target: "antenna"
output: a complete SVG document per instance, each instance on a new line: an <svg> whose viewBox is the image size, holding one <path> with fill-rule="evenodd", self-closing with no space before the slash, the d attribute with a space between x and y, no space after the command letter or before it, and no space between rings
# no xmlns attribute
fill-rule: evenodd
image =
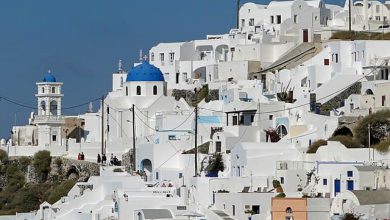
<svg viewBox="0 0 390 220"><path fill-rule="evenodd" d="M119 72L123 71L122 64L122 60L120 59L118 63L118 72Z"/></svg>

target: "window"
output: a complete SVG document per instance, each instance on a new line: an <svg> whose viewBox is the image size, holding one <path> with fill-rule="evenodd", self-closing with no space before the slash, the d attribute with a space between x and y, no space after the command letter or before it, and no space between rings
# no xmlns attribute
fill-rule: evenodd
<svg viewBox="0 0 390 220"><path fill-rule="evenodd" d="M277 24L281 24L281 19L282 21L281 16L282 15L278 15L276 16L277 18Z"/></svg>
<svg viewBox="0 0 390 220"><path fill-rule="evenodd" d="M353 177L353 171L347 171L347 177Z"/></svg>
<svg viewBox="0 0 390 220"><path fill-rule="evenodd" d="M244 27L245 25L245 19L241 19L241 27Z"/></svg>
<svg viewBox="0 0 390 220"><path fill-rule="evenodd" d="M284 184L284 177L280 177L280 183L283 184Z"/></svg>
<svg viewBox="0 0 390 220"><path fill-rule="evenodd" d="M286 209L286 213L290 214L294 212L293 211L291 207L289 207Z"/></svg>
<svg viewBox="0 0 390 220"><path fill-rule="evenodd" d="M328 66L329 64L329 59L324 59L324 65Z"/></svg>
<svg viewBox="0 0 390 220"><path fill-rule="evenodd" d="M386 98L386 96L384 94L382 97L382 106L385 106Z"/></svg>
<svg viewBox="0 0 390 220"><path fill-rule="evenodd" d="M55 142L57 141L57 136L55 135L52 136L52 141Z"/></svg>
<svg viewBox="0 0 390 220"><path fill-rule="evenodd" d="M136 89L136 95L141 95L141 86L137 86Z"/></svg>
<svg viewBox="0 0 390 220"><path fill-rule="evenodd" d="M270 16L270 23L273 24L274 22L274 16Z"/></svg>
<svg viewBox="0 0 390 220"><path fill-rule="evenodd" d="M169 53L169 61L172 62L173 62L175 58L175 54L176 53L173 52Z"/></svg>
<svg viewBox="0 0 390 220"><path fill-rule="evenodd" d="M187 72L183 72L185 73L182 73L184 83L185 82L187 82L188 81Z"/></svg>
<svg viewBox="0 0 390 220"><path fill-rule="evenodd" d="M336 52L335 57L335 62L338 63L338 54Z"/></svg>
<svg viewBox="0 0 390 220"><path fill-rule="evenodd" d="M151 56L151 61L154 61L154 53L152 51Z"/></svg>
<svg viewBox="0 0 390 220"><path fill-rule="evenodd" d="M251 18L249 21L249 26L254 26L254 18Z"/></svg>
<svg viewBox="0 0 390 220"><path fill-rule="evenodd" d="M160 61L164 61L164 53L160 53Z"/></svg>
<svg viewBox="0 0 390 220"><path fill-rule="evenodd" d="M323 179L323 185L327 185L327 179Z"/></svg>
<svg viewBox="0 0 390 220"><path fill-rule="evenodd" d="M180 73L176 73L176 84L179 84L179 81Z"/></svg>
<svg viewBox="0 0 390 220"><path fill-rule="evenodd" d="M156 180L160 179L159 178L159 174L160 173L156 172Z"/></svg>
<svg viewBox="0 0 390 220"><path fill-rule="evenodd" d="M251 122L255 122L254 121L255 116L253 115L251 115Z"/></svg>
<svg viewBox="0 0 390 220"><path fill-rule="evenodd" d="M232 205L232 215L235 216L235 205Z"/></svg>
<svg viewBox="0 0 390 220"><path fill-rule="evenodd" d="M233 126L238 124L238 116L233 116Z"/></svg>
<svg viewBox="0 0 390 220"><path fill-rule="evenodd" d="M126 96L128 96L128 87L126 85Z"/></svg>
<svg viewBox="0 0 390 220"><path fill-rule="evenodd" d="M375 20L380 21L380 16L375 16Z"/></svg>
<svg viewBox="0 0 390 220"><path fill-rule="evenodd" d="M269 120L273 120L273 115L269 115Z"/></svg>
<svg viewBox="0 0 390 220"><path fill-rule="evenodd" d="M42 87L42 93L45 93L45 89L46 88Z"/></svg>
<svg viewBox="0 0 390 220"><path fill-rule="evenodd" d="M383 19L383 21L387 21L387 16L384 16Z"/></svg>
<svg viewBox="0 0 390 220"><path fill-rule="evenodd" d="M294 15L294 22L295 24L298 23L298 19L297 15Z"/></svg>
<svg viewBox="0 0 390 220"><path fill-rule="evenodd" d="M168 135L168 140L176 140L176 135Z"/></svg>
<svg viewBox="0 0 390 220"><path fill-rule="evenodd" d="M260 206L258 205L253 205L252 207L252 211L256 214L260 214Z"/></svg>
<svg viewBox="0 0 390 220"><path fill-rule="evenodd" d="M216 144L216 152L219 153L221 152L221 141L217 141Z"/></svg>
<svg viewBox="0 0 390 220"><path fill-rule="evenodd" d="M157 86L155 84L153 87L153 95L157 95Z"/></svg>
<svg viewBox="0 0 390 220"><path fill-rule="evenodd" d="M54 87L52 87L52 92L53 94L56 93L56 88Z"/></svg>

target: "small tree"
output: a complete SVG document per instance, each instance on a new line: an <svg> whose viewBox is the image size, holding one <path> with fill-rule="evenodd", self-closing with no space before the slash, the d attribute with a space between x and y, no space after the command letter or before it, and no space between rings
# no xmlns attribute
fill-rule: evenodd
<svg viewBox="0 0 390 220"><path fill-rule="evenodd" d="M48 173L49 173L51 169L50 165L51 163L51 159L50 152L45 150L37 152L34 156L33 165L39 181L42 182L46 181L47 179Z"/></svg>
<svg viewBox="0 0 390 220"><path fill-rule="evenodd" d="M223 162L222 155L220 154L215 154L211 160L210 161L210 165L209 172L212 173L218 173L220 171L224 171L225 167Z"/></svg>
<svg viewBox="0 0 390 220"><path fill-rule="evenodd" d="M329 139L329 141L338 141L344 145L345 147L350 148L362 148L363 146L363 145L359 143L359 142L355 140L350 136L338 135L339 136L334 136Z"/></svg>
<svg viewBox="0 0 390 220"><path fill-rule="evenodd" d="M360 220L361 218L361 216L354 214L350 213L346 213L343 217L342 220Z"/></svg>
<svg viewBox="0 0 390 220"><path fill-rule="evenodd" d="M368 145L368 128L370 125L371 140L371 144L376 144L380 142L380 141L388 138L389 137L390 121L389 122L390 116L390 110L383 110L367 116L360 120L354 130L355 130L355 136L358 141L362 144L366 146Z"/></svg>
<svg viewBox="0 0 390 220"><path fill-rule="evenodd" d="M307 151L307 153L316 153L316 151L317 151L319 147L327 145L327 141L322 139L321 139L319 140L318 140L312 143L309 147Z"/></svg>
<svg viewBox="0 0 390 220"><path fill-rule="evenodd" d="M269 139L272 143L277 142L281 139L279 134L278 133L275 129L269 128L271 129L265 130L264 131L266 134L266 139L267 143Z"/></svg>

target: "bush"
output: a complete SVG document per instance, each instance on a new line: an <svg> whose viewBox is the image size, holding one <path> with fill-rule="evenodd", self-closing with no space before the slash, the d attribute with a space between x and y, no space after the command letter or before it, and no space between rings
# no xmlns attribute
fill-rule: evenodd
<svg viewBox="0 0 390 220"><path fill-rule="evenodd" d="M0 161L3 163L7 161L8 160L8 156L7 152L1 149L0 150Z"/></svg>
<svg viewBox="0 0 390 220"><path fill-rule="evenodd" d="M272 182L274 190L275 189L281 186L279 181L278 180L273 180Z"/></svg>
<svg viewBox="0 0 390 220"><path fill-rule="evenodd" d="M339 135L330 138L329 141L338 141L344 145L345 147L350 148L360 148L365 147L357 141L352 138L353 137L347 136Z"/></svg>
<svg viewBox="0 0 390 220"><path fill-rule="evenodd" d="M321 139L319 140L318 140L312 143L309 147L307 151L307 153L316 153L316 151L317 151L319 147L327 145L327 141L322 139Z"/></svg>
<svg viewBox="0 0 390 220"><path fill-rule="evenodd" d="M56 202L62 198L60 197L66 196L76 183L76 181L72 180L66 180L59 185L53 188L48 197L48 202L52 204Z"/></svg>
<svg viewBox="0 0 390 220"><path fill-rule="evenodd" d="M31 164L31 159L29 157L23 156L19 158L20 169L23 171L27 171L28 166Z"/></svg>
<svg viewBox="0 0 390 220"><path fill-rule="evenodd" d="M371 127L371 144L378 144L380 141L388 138L387 134L386 129L383 129L383 127L390 127L390 120L389 122L390 114L390 110L383 110L367 116L360 120L355 128L355 136L357 141L366 146L368 146L368 125L372 126Z"/></svg>
<svg viewBox="0 0 390 220"><path fill-rule="evenodd" d="M116 168L112 171L115 172L125 172L120 168Z"/></svg>
<svg viewBox="0 0 390 220"><path fill-rule="evenodd" d="M223 162L222 155L220 154L215 154L210 162L209 173L214 173L218 174L219 171L224 171L225 167Z"/></svg>
<svg viewBox="0 0 390 220"><path fill-rule="evenodd" d="M378 152L383 153L388 153L390 150L390 139L387 139L380 142L380 143L372 147L375 148Z"/></svg>
<svg viewBox="0 0 390 220"><path fill-rule="evenodd" d="M274 197L278 198L285 198L286 197L285 193L282 192L280 193Z"/></svg>
<svg viewBox="0 0 390 220"><path fill-rule="evenodd" d="M57 157L56 159L55 157L54 164L56 164L59 169L62 165L63 163L63 162L61 158L59 157Z"/></svg>
<svg viewBox="0 0 390 220"><path fill-rule="evenodd" d="M7 169L6 174L7 186L6 184L5 191L10 192L15 192L22 188L23 187L25 183L25 179L24 175L16 164L10 164Z"/></svg>
<svg viewBox="0 0 390 220"><path fill-rule="evenodd" d="M51 159L50 152L45 150L44 151L40 151L35 154L34 157L33 165L39 181L42 182L46 181L48 174L49 173L51 169L50 165L51 163Z"/></svg>
<svg viewBox="0 0 390 220"><path fill-rule="evenodd" d="M343 217L342 220L359 220L361 219L360 216L350 213L346 213Z"/></svg>
<svg viewBox="0 0 390 220"><path fill-rule="evenodd" d="M272 143L277 142L281 139L280 136L276 130L271 128L272 129L264 130L264 131L266 134L266 139L267 143L269 139Z"/></svg>

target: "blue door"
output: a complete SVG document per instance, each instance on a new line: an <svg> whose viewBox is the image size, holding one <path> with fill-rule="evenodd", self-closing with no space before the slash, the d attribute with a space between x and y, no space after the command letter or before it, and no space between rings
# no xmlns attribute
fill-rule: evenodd
<svg viewBox="0 0 390 220"><path fill-rule="evenodd" d="M354 190L354 184L353 180L347 180L347 190Z"/></svg>
<svg viewBox="0 0 390 220"><path fill-rule="evenodd" d="M336 197L336 194L340 192L340 180L336 180L338 179L334 180L334 194Z"/></svg>

